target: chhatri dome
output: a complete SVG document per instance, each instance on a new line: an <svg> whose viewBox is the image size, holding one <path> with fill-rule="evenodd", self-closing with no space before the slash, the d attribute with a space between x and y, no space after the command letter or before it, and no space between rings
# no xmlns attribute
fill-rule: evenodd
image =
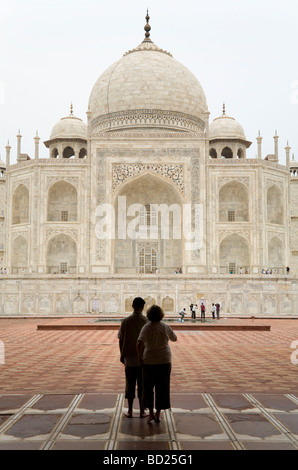
<svg viewBox="0 0 298 470"><path fill-rule="evenodd" d="M121 59L112 65L98 78L91 92L88 110L91 114L91 124L93 128L107 121L107 116L114 117L127 114L131 115L136 114L132 127L136 127L137 122L141 122L148 128L153 121L150 117L154 116L159 117L161 111L168 114L168 120L161 127L182 127L186 125L184 120L188 120L187 127L191 128L190 122L194 126L194 130L205 128L205 115L207 108L206 98L202 87L197 79L188 69L173 58L171 54L157 47L150 38L150 32L149 17L147 12L145 29L146 33L144 41L137 47L123 55ZM122 125L118 123L118 128L131 127L124 119Z"/></svg>
<svg viewBox="0 0 298 470"><path fill-rule="evenodd" d="M80 118L76 117L73 113L73 107L71 104L71 108L69 116L63 118L57 123L54 126L51 133L50 140L59 139L79 138L86 140L87 138L87 127L85 123Z"/></svg>
<svg viewBox="0 0 298 470"><path fill-rule="evenodd" d="M215 119L210 123L209 132L209 136L210 140L219 139L223 140L228 139L238 139L246 141L246 136L242 126L232 117L226 115L225 105L223 105L223 111L222 115Z"/></svg>

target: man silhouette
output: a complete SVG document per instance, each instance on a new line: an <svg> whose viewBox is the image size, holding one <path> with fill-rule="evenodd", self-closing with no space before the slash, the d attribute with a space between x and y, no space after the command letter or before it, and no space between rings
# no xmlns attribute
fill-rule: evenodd
<svg viewBox="0 0 298 470"><path fill-rule="evenodd" d="M144 417L148 416L145 412L142 402L142 367L139 366L136 345L141 330L147 322L147 318L142 313L144 308L145 302L142 298L137 297L132 301L133 313L123 320L122 321L118 334L120 353L120 360L125 366L125 376L126 380L125 397L128 401L128 410L125 416L129 418L133 418L133 405L137 384L137 388L140 410L140 417Z"/></svg>

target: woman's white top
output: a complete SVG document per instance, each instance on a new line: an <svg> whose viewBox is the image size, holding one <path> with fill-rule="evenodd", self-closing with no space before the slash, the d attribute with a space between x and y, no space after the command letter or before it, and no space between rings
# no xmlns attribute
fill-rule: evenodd
<svg viewBox="0 0 298 470"><path fill-rule="evenodd" d="M178 340L176 335L170 326L163 322L148 322L142 329L138 338L138 340L143 342L145 347L143 355L143 360L144 364L163 364L171 362L171 351L168 342L173 341L174 342Z"/></svg>

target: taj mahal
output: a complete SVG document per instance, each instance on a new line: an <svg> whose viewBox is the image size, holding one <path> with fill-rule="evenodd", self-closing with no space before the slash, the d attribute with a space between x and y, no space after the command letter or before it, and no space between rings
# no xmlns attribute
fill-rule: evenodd
<svg viewBox="0 0 298 470"><path fill-rule="evenodd" d="M258 155L253 158L249 155L251 143L241 124L230 115L228 103L218 105L219 116L211 122L206 96L198 79L169 53L153 43L149 17L147 13L144 40L104 71L95 83L86 106L86 119L76 116L75 103L53 127L41 150L39 134L35 136L35 154L30 156L23 152L21 131L16 137L16 164L11 162L11 144L6 145L6 162L0 161L0 315L79 315L88 314L107 315L130 312L133 297L141 295L148 306L158 302L167 314L173 314L192 303L204 302L209 313L212 303L219 302L225 315L290 315L298 312L298 162L293 159L290 144L284 143L282 150L277 131L273 132L272 155L264 153L261 134L249 137L257 140ZM280 163L280 151L285 152L286 165ZM195 209L199 207L199 221L197 226ZM149 237L148 226L156 228ZM167 233L163 229L165 221L169 225ZM182 214L187 207L188 221ZM191 244L190 233L197 242Z"/></svg>

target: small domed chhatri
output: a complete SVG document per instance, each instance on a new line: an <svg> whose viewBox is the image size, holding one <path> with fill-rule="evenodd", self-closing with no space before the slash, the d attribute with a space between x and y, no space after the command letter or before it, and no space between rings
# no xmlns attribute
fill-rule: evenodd
<svg viewBox="0 0 298 470"><path fill-rule="evenodd" d="M59 122L55 124L52 130L51 134L50 139L72 138L76 138L87 139L87 127L85 123L80 118L76 117L73 113L73 105L71 105L70 113L68 116L61 118Z"/></svg>
<svg viewBox="0 0 298 470"><path fill-rule="evenodd" d="M69 158L73 157L78 158L84 158L87 154L87 125L79 118L73 114L73 106L71 103L70 114L66 117L62 118L57 124L55 124L52 130L51 135L49 140L44 142L45 146L49 149L51 158L63 157L64 158Z"/></svg>
<svg viewBox="0 0 298 470"><path fill-rule="evenodd" d="M210 124L209 131L209 135L210 139L224 139L229 138L236 139L241 139L246 141L246 136L242 126L234 118L227 115L226 110L225 103L223 106L223 111L222 115L214 119Z"/></svg>
<svg viewBox="0 0 298 470"><path fill-rule="evenodd" d="M223 157L224 158L246 158L246 149L251 146L251 142L248 141L242 126L234 118L227 115L225 105L224 103L222 115L212 121L209 127L210 155L213 158Z"/></svg>

